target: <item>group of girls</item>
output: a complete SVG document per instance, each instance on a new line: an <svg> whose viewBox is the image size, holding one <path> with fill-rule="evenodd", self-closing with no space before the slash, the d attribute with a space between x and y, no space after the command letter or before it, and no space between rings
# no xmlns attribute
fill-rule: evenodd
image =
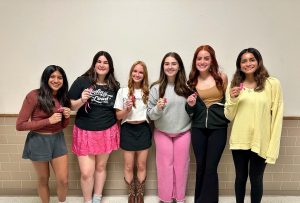
<svg viewBox="0 0 300 203"><path fill-rule="evenodd" d="M227 140L227 126L231 120L230 148L232 152L236 173L235 185L236 203L244 203L246 182L249 174L251 185L251 202L257 203L261 202L263 191L263 176L266 163L274 164L278 156L283 112L282 92L279 81L275 78L269 76L259 52L253 48L244 49L238 56L236 63L236 71L228 89L228 78L219 68L214 49L207 44L197 48L194 54L191 71L187 80L184 65L180 56L174 52L166 53L161 62L159 79L149 87L147 65L141 61L135 62L130 69L127 87L121 88L115 77L113 61L109 53L100 50L94 57L91 67L82 75L75 80L69 91L66 74L60 66L49 65L42 74L40 88L32 91L25 98L16 123L17 130L29 130L24 148L23 158L31 160L36 171L38 179L38 193L43 203L49 203L49 188L50 164L56 177L58 199L60 203L66 202L68 183L68 156L63 130L69 123L71 110L77 111L72 138L72 152L77 155L80 171L80 182L85 203L101 203L106 174L106 165L112 151L122 148L124 160L124 180L128 187L128 203L143 203L144 199L148 151L152 144L151 140L153 134L156 148L157 188L160 202L184 203L189 169L189 151L191 142L196 159L195 203L218 203L219 196L217 168ZM154 121L154 130L150 126L150 121Z"/></svg>

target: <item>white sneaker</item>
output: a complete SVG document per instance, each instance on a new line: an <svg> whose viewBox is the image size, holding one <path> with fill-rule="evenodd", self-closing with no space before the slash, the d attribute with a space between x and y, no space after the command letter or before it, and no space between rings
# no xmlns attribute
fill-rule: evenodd
<svg viewBox="0 0 300 203"><path fill-rule="evenodd" d="M98 195L94 194L93 196L92 203L101 203L102 197L102 195Z"/></svg>

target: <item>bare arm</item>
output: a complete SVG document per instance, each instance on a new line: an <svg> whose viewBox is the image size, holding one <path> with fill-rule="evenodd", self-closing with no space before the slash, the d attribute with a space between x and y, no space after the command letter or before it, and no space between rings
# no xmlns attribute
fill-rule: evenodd
<svg viewBox="0 0 300 203"><path fill-rule="evenodd" d="M90 91L89 89L85 89L82 93L80 98L76 100L72 100L71 98L71 110L76 111L85 104L90 97Z"/></svg>
<svg viewBox="0 0 300 203"><path fill-rule="evenodd" d="M227 75L223 72L220 72L221 77L223 81L223 90L225 93L228 85L228 79Z"/></svg>
<svg viewBox="0 0 300 203"><path fill-rule="evenodd" d="M127 100L124 104L124 108L122 109L116 109L116 115L118 120L121 120L127 117L127 115L131 112L133 105L133 104L132 100Z"/></svg>

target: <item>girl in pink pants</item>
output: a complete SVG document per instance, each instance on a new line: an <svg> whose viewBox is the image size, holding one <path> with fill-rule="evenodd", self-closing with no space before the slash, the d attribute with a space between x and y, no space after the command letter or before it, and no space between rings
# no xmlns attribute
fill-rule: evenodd
<svg viewBox="0 0 300 203"><path fill-rule="evenodd" d="M173 198L177 200L177 202L183 202L185 198L186 185L189 167L189 157L190 135L190 131L185 132L177 134L169 134L162 132L158 130L154 130L154 138L156 145L156 161L157 167L158 189L158 195L161 200L166 200L166 202Z"/></svg>
<svg viewBox="0 0 300 203"><path fill-rule="evenodd" d="M163 202L173 202L174 199L177 203L183 203L185 200L185 194L187 182L189 162L190 131L191 123L190 118L185 110L186 99L191 93L186 84L186 77L183 63L180 57L177 53L171 52L164 56L161 65L160 76L159 80L152 85L149 93L148 108L147 113L150 119L154 121L155 128L154 133L154 138L156 146L156 158L158 190L158 197Z"/></svg>

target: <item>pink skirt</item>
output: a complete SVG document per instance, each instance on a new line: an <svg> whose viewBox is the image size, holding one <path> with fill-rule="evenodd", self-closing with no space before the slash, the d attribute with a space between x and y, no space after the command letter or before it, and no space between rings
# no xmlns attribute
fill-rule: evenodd
<svg viewBox="0 0 300 203"><path fill-rule="evenodd" d="M83 130L74 125L73 129L72 148L72 152L78 156L94 155L103 154L108 154L115 150L119 149L120 143L120 136L119 127L116 122L112 127L111 127L105 130L99 131L95 131Z"/></svg>

